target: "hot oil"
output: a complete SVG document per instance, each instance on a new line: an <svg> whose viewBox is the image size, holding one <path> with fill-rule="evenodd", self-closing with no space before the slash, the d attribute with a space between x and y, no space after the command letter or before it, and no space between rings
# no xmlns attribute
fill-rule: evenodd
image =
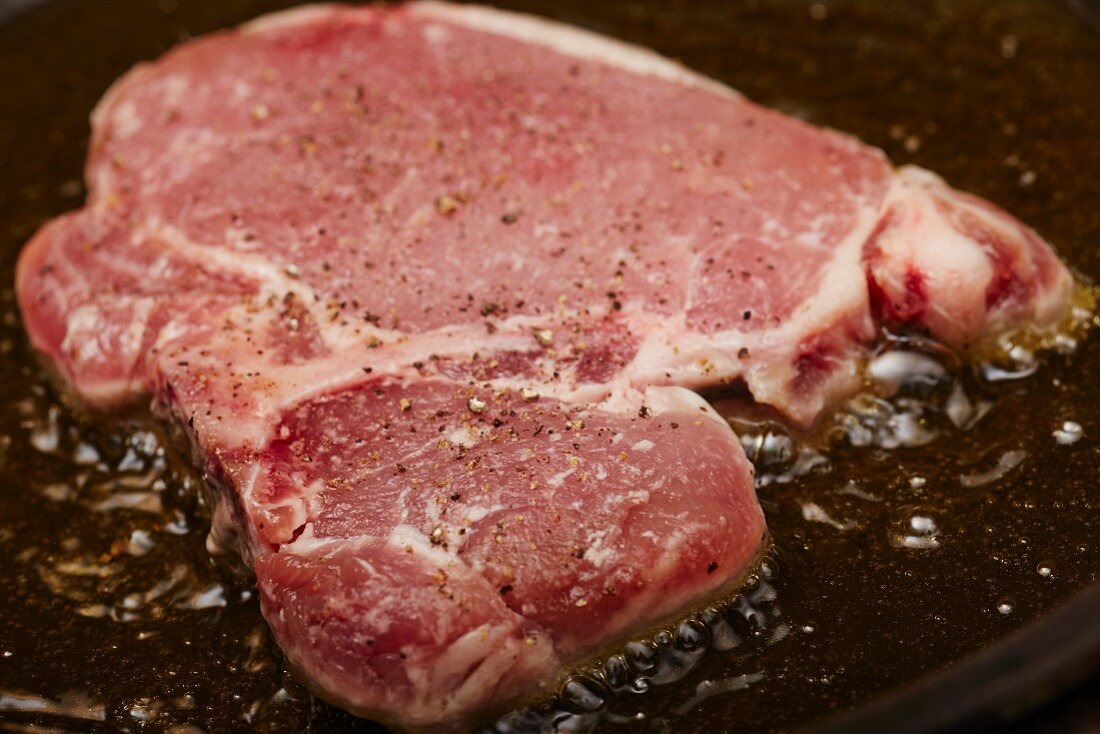
<svg viewBox="0 0 1100 734"><path fill-rule="evenodd" d="M1096 580L1100 563L1095 478L1100 459L1096 338L1031 364L1019 359L976 372L935 347L896 336L886 339L873 369L880 383L832 423L832 441L807 441L773 425L741 426L745 447L757 462L775 555L742 595L586 668L556 703L508 720L517 728L560 720L567 727L652 731L782 731L823 718L952 663L1017 629ZM204 546L209 520L194 477L163 454L161 438L146 424L105 424L70 412L48 387L27 347L8 286L0 294L0 556L5 570L0 615L0 724L70 729L348 731L372 728L312 699L289 674L267 634L248 577L226 558L211 559ZM768 104L881 145L897 163L917 162L1014 212L1049 238L1078 273L1100 276L1100 153L1094 145L1100 111L1100 35L1058 4L1009 0L891 3L863 0L800 3L777 0L597 4L568 0L503 3L564 19L658 48ZM79 205L88 111L108 84L137 60L153 57L182 38L252 17L280 4L258 0L212 3L183 0L57 0L0 28L0 283L10 284L17 251L43 220ZM901 385L891 378L900 364L925 377Z"/></svg>
<svg viewBox="0 0 1100 734"><path fill-rule="evenodd" d="M17 370L25 395L5 401L5 442L0 474L6 490L0 499L4 521L0 534L6 588L0 602L3 630L0 637L0 720L13 723L63 724L81 730L103 726L157 729L199 721L212 728L271 722L292 728L306 725L308 698L286 675L258 614L249 580L231 563L211 559L203 548L209 522L192 473L173 466L148 422L98 424L88 417L76 417L38 380L33 360L10 333L2 343L25 369Z"/></svg>
<svg viewBox="0 0 1100 734"><path fill-rule="evenodd" d="M842 447L893 457L903 450L956 443L990 415L1006 382L1026 380L1039 371L1052 352L1070 358L1100 319L1093 315L1091 293L1082 291L1081 306L1058 332L1006 334L972 354L962 355L920 336L884 333L865 364L866 387L811 432L795 432L777 421L745 419L746 408L737 399L718 402L756 469L756 486L770 517L788 505L797 506L804 524L822 524L854 543L865 544L867 534L885 538L889 557L878 562L908 561L939 550L968 524L969 503L995 490L1029 458L1026 448L1005 449L984 469L975 469L969 460L959 465L950 492L929 491L927 475L896 473L894 485L882 490L882 475L851 477L842 484L834 484L832 456ZM652 715L647 699L639 695L689 678L696 681L693 695L674 709L676 714L686 715L711 698L765 684L775 667L790 665L787 654L772 651L791 635L818 633L815 621L799 624L786 611L778 559L786 545L782 537L737 593L644 640L632 642L602 660L575 671L548 704L504 717L491 730L500 734L593 731L597 726L679 730L682 722ZM1072 420L1052 430L1050 441L1069 447L1084 438L1084 428ZM987 609L1006 616L1017 612L1015 597L1005 594ZM1054 576L1056 563L1049 559L1037 562L1033 571L1046 580ZM720 677L703 677L700 670L716 663L722 670Z"/></svg>
<svg viewBox="0 0 1100 734"><path fill-rule="evenodd" d="M567 676L554 697L542 704L507 714L486 730L495 734L533 734L545 732L585 732L617 726L650 726L654 720L647 706L638 704L647 700L655 688L684 686L704 660L715 655L745 663L781 641L791 632L779 606L776 582L777 561L769 553L743 583L739 591L643 639L632 640L601 659L587 664ZM718 695L744 690L766 677L759 671L732 675L724 678L698 680L692 693L671 712L680 718L692 712L701 702Z"/></svg>

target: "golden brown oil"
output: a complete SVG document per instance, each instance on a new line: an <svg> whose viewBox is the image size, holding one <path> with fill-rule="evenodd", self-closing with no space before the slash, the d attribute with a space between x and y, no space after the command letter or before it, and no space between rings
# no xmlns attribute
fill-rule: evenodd
<svg viewBox="0 0 1100 734"><path fill-rule="evenodd" d="M761 495L776 548L768 574L726 613L738 643L718 646L713 616L660 642L684 663L664 684L612 686L591 674L588 693L573 689L567 707L609 731L788 731L940 669L1003 637L1095 581L1100 565L1097 475L1100 468L1100 346L1093 337L1075 350L1051 354L1031 376L966 369L890 400L846 415L829 450L792 441L774 426L745 426L745 444L762 468ZM74 417L49 389L25 342L10 288L16 254L38 224L81 203L88 112L111 81L138 60L154 57L178 41L290 3L259 0L54 0L0 26L0 619L0 724L77 731L370 731L370 727L314 700L287 674L258 611L248 578L230 558L211 558L205 549L206 517L194 478L163 455L161 441L148 427L109 425ZM501 5L550 15L654 47L771 105L882 146L897 163L916 162L1005 207L1036 227L1085 278L1100 274L1100 32L1055 0L920 0L601 2L528 0ZM955 421L947 405L956 384L963 390L975 420ZM623 662L644 669L649 652L635 648ZM699 635L713 649L698 656Z"/></svg>

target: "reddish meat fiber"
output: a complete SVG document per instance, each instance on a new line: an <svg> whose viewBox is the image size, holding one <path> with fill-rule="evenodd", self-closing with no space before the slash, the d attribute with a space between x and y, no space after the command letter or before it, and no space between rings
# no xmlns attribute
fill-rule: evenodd
<svg viewBox="0 0 1100 734"><path fill-rule="evenodd" d="M920 330L959 348L1015 327L1052 328L1068 314L1073 279L1040 238L1010 216L916 168L893 171L880 151L769 110L651 53L557 24L483 8L418 2L397 8L318 6L282 13L189 43L121 78L94 111L86 207L46 224L26 247L17 274L19 301L32 342L85 403L107 409L149 397L161 415L183 427L220 500L214 530L235 532L257 578L264 614L292 663L321 695L357 713L407 728L459 727L551 687L563 667L704 602L739 582L761 549L764 527L749 465L732 430L691 390L733 384L802 427L858 388L861 362L880 324Z"/></svg>

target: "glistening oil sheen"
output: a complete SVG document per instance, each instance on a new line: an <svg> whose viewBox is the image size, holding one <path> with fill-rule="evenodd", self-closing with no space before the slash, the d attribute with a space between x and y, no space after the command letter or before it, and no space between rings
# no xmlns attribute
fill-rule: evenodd
<svg viewBox="0 0 1100 734"><path fill-rule="evenodd" d="M514 721L596 725L605 731L779 731L822 718L949 665L1042 615L1096 578L1100 557L1097 541L1098 389L1089 377L1100 369L1100 349L1093 338L1045 357L1034 371L1023 363L970 371L928 345L913 350L935 363L891 397L870 397L837 419L832 442L792 437L773 425L738 425L756 463L775 550L767 568L741 596L582 670L560 699ZM211 558L204 546L210 514L200 501L197 478L164 453L168 443L141 420L121 425L74 414L52 391L25 344L8 284L0 328L0 544L5 590L0 599L0 722L71 729L333 731L371 729L312 699L285 669L259 615L248 577L228 557ZM1100 34L1061 4L1006 0L882 3L873 0L609 3L529 1L501 4L561 18L655 48L765 103L882 146L896 163L915 162L997 203L1036 227L1084 278L1100 276L1100 154L1093 143L1100 112ZM109 83L138 60L154 57L181 39L280 7L261 0L206 3L183 0L56 0L0 26L0 282L10 284L17 252L39 223L79 204L89 111Z"/></svg>

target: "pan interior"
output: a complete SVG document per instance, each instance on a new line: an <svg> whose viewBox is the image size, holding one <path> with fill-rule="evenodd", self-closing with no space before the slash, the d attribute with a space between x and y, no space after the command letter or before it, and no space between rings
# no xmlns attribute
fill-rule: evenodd
<svg viewBox="0 0 1100 734"><path fill-rule="evenodd" d="M75 416L48 386L25 342L11 288L15 256L40 223L82 203L81 168L87 145L87 114L107 85L136 61L154 57L186 37L238 22L286 3L255 0L212 3L195 0L59 0L31 8L0 27L0 353L0 545L6 593L0 595L0 722L78 729L194 725L205 730L338 731L370 727L316 701L288 673L261 620L248 576L204 550L207 517L193 476L163 450L164 438L143 421L110 424ZM851 707L954 663L1040 617L1095 580L1100 564L1096 475L1100 462L1100 347L1093 338L1067 354L1051 354L1033 375L1014 380L967 372L957 379L985 415L968 431L928 417L931 440L922 446L887 449L835 443L804 473L790 471L798 455L758 453L770 483L759 489L776 547L767 620L734 650L706 655L678 682L610 700L609 710L647 731L784 731ZM790 2L786 0L596 3L575 0L519 0L501 5L556 17L655 48L790 114L856 134L902 163L918 163L1010 210L1039 230L1084 278L1100 276L1100 129L1100 34L1060 4L1012 0ZM762 445L780 446L783 435L756 426Z"/></svg>

